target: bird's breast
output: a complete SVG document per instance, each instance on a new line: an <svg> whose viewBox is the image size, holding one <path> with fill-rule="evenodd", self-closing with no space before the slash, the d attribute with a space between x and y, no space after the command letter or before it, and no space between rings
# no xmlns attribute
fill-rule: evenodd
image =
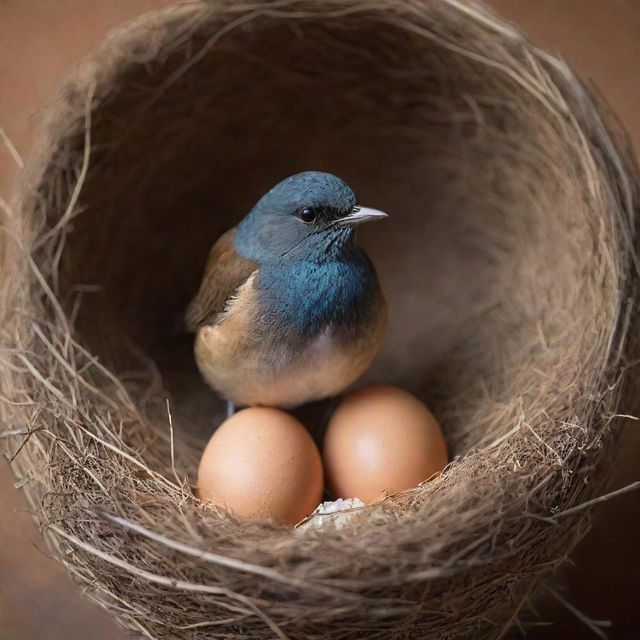
<svg viewBox="0 0 640 640"><path fill-rule="evenodd" d="M270 287L270 278L263 278L261 268L241 286L216 325L200 329L196 339L196 359L204 376L211 385L239 405L263 404L271 406L290 407L312 400L337 394L363 373L377 352L386 326L386 308L382 296L364 296L360 302L363 307L357 314L350 296L343 291L343 299L351 305L348 313L331 306L342 302L325 289L295 286L299 273L291 277L289 290Z"/></svg>

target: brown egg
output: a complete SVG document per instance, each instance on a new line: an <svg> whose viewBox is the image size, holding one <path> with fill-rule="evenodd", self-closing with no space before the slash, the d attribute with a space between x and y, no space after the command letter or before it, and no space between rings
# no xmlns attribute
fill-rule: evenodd
<svg viewBox="0 0 640 640"><path fill-rule="evenodd" d="M324 440L323 455L328 486L337 498L358 498L367 503L375 502L388 494L411 488L443 469L447 463L446 444L439 425L426 406L411 394L395 387L382 385L372 385L355 391L342 401L332 416Z"/></svg>
<svg viewBox="0 0 640 640"><path fill-rule="evenodd" d="M246 519L255 520L271 519L282 524L294 525L314 510L321 501L323 489L323 471L319 452L309 433L292 415L273 408L254 407L240 411L224 422L212 436L203 453L198 472L197 493L201 499L213 502Z"/></svg>

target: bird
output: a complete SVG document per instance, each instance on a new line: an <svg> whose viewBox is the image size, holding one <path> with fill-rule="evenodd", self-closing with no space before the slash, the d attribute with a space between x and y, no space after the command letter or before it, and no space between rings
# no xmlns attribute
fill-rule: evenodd
<svg viewBox="0 0 640 640"><path fill-rule="evenodd" d="M387 213L359 205L353 190L340 178L324 171L307 171L285 178L264 194L239 224L222 234L210 250L199 289L186 311L186 328L195 335L194 358L205 381L228 401L228 417L240 406L267 406L287 409L339 394L364 373L378 352L387 326L387 304L372 261L356 241L356 227L362 223L386 218Z"/></svg>

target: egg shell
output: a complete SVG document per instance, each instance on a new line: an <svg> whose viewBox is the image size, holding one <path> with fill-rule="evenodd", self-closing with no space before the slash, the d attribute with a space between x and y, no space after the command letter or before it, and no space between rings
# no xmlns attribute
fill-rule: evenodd
<svg viewBox="0 0 640 640"><path fill-rule="evenodd" d="M327 484L337 498L358 498L367 503L378 501L386 495L409 489L442 470L447 464L446 444L438 422L424 404L408 392L393 386L371 385L353 392L342 401L333 414L324 438L323 454Z"/></svg>
<svg viewBox="0 0 640 640"><path fill-rule="evenodd" d="M273 408L255 407L239 411L220 426L209 441L203 453L198 471L197 494L201 499L212 502L246 519L253 520L271 519L282 524L294 525L313 511L321 501L323 489L323 472L320 454L313 440L302 424L289 414Z"/></svg>

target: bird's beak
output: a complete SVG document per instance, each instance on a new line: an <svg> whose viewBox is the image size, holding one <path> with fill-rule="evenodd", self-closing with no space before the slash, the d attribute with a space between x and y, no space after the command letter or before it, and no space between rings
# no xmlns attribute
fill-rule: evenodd
<svg viewBox="0 0 640 640"><path fill-rule="evenodd" d="M337 226L355 226L368 221L381 220L389 215L379 210L367 207L355 206L351 213L337 221Z"/></svg>

